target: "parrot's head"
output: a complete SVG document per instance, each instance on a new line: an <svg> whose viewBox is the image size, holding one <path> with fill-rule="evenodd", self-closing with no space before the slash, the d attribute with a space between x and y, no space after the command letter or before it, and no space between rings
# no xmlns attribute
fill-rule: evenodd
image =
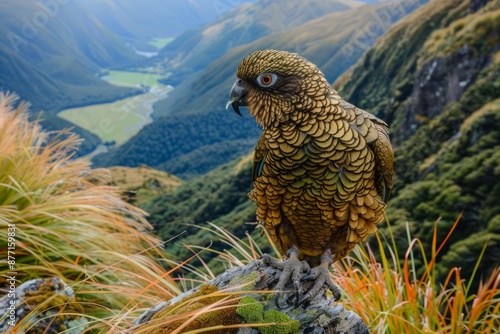
<svg viewBox="0 0 500 334"><path fill-rule="evenodd" d="M243 59L237 70L237 79L232 88L226 107L232 106L235 112L241 116L239 106L249 106L249 114L256 117L256 121L265 128L288 119L290 114L295 110L308 110L315 106L314 100L324 99L329 93L330 87L322 72L312 63L297 54L288 52L268 49L254 52Z"/></svg>

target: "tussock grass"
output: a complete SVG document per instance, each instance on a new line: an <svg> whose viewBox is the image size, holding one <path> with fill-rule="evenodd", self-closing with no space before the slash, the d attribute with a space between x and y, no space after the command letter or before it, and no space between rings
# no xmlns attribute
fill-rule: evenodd
<svg viewBox="0 0 500 334"><path fill-rule="evenodd" d="M460 220L459 216L443 241L439 242L437 236L437 221L435 227L431 246L422 244L419 239L412 238L407 228L409 245L403 261L399 260L394 239L385 240L377 233L376 237L380 256L378 260L368 245L359 246L346 258L335 264L334 279L345 293L344 303L360 315L373 333L494 333L500 326L500 267L496 267L489 277L485 278L477 290L473 292L471 285L485 249L488 245L484 245L483 252L479 254L473 276L465 278L460 275L460 268L452 268L444 281L437 281L436 269L439 265L438 256ZM415 263L416 251L423 259L424 267L422 273L418 275L422 268L417 268ZM428 259L425 254L430 247L432 256Z"/></svg>
<svg viewBox="0 0 500 334"><path fill-rule="evenodd" d="M102 319L119 314L123 319L136 316L141 310L178 294L179 290L159 259L166 257L161 248L162 242L150 232L151 227L145 218L145 212L123 201L116 188L108 186L109 174L106 170L94 170L89 181L90 165L86 159L71 159L81 140L69 131L44 132L37 122L28 121L27 104L17 102L17 95L0 92L0 239L1 265L0 276L10 271L6 265L7 255L7 224L14 224L16 228L15 270L19 284L33 278L60 277L75 291L76 299L83 307L83 314ZM30 326L29 320L19 322L14 331L20 331ZM95 320L97 326L104 325L103 320Z"/></svg>

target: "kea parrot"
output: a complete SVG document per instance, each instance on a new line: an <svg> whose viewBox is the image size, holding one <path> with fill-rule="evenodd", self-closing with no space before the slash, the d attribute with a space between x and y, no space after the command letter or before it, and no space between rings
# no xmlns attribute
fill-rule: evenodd
<svg viewBox="0 0 500 334"><path fill-rule="evenodd" d="M394 168L394 156L386 123L373 115L343 100L327 81L324 75L316 65L295 53L268 49L253 52L242 60L237 69L237 79L232 87L226 109L230 106L241 116L239 106L247 106L250 114L262 128L262 134L255 148L252 173L253 189L248 195L257 205L256 219L262 224L279 248L288 258L284 261L278 261L265 254L262 259L265 263L283 270L275 288L277 305L286 284L291 280L295 290L294 298L297 305L312 300L325 287L331 290L336 301L340 298L340 289L333 283L329 270L330 264L343 258L359 243L377 230L376 225L383 220L383 214L393 186ZM301 283L305 280L313 280L312 287L307 291L301 291Z"/></svg>

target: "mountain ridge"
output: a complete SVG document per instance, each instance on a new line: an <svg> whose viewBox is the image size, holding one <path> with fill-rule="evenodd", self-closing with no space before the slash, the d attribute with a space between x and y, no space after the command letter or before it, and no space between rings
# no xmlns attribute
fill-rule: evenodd
<svg viewBox="0 0 500 334"><path fill-rule="evenodd" d="M159 52L158 59L164 59L163 65L172 70L173 74L165 83L175 85L183 80L184 75L190 76L206 68L212 61L221 57L231 48L252 42L259 38L278 32L293 28L311 20L325 15L331 12L342 12L360 6L361 2L349 0L315 0L311 1L269 0L262 0L252 4L246 3L225 14L210 24L189 30L170 43Z"/></svg>
<svg viewBox="0 0 500 334"><path fill-rule="evenodd" d="M187 30L196 27L216 18L226 11L236 7L242 3L256 1L254 0L238 0L224 1L202 0L172 0L168 1L156 0L131 0L125 1L76 0L80 6L91 12L110 30L126 42L141 50L156 51L157 49L149 43L154 37L175 37Z"/></svg>

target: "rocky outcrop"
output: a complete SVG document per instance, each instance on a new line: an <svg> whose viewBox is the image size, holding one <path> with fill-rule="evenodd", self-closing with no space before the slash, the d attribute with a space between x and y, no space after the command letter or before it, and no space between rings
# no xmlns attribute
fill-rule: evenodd
<svg viewBox="0 0 500 334"><path fill-rule="evenodd" d="M333 333L358 334L369 333L368 329L359 316L353 312L345 309L341 302L334 302L321 293L309 303L297 307L292 303L288 304L286 300L293 296L293 292L285 293L281 299L280 306L276 305L272 289L277 282L281 271L265 264L258 260L244 266L230 269L214 279L171 300L148 310L139 318L135 321L129 333L145 328L151 328L147 333L167 333L176 329L180 326L185 326L182 331L213 327L212 333L236 333L240 334L275 333L319 333ZM286 291L293 291L293 287L290 282L285 288ZM188 315L193 313L202 312L197 318ZM304 282L304 289L308 288L309 282Z"/></svg>
<svg viewBox="0 0 500 334"><path fill-rule="evenodd" d="M75 314L82 314L83 310L79 304L75 301L73 290L69 287L58 277L43 279L34 279L23 283L5 295L0 300L0 333L11 333L15 334L30 333L37 333L54 334L62 332L72 334L79 334L84 332L88 327L86 318ZM13 286L16 280L12 280Z"/></svg>
<svg viewBox="0 0 500 334"><path fill-rule="evenodd" d="M465 44L457 51L447 56L433 59L426 62L416 74L410 100L404 113L404 117L402 127L396 130L396 137L404 140L410 137L421 124L441 114L445 108L451 103L459 100L463 93L475 80L478 74L486 65L490 58L487 54L477 55Z"/></svg>

